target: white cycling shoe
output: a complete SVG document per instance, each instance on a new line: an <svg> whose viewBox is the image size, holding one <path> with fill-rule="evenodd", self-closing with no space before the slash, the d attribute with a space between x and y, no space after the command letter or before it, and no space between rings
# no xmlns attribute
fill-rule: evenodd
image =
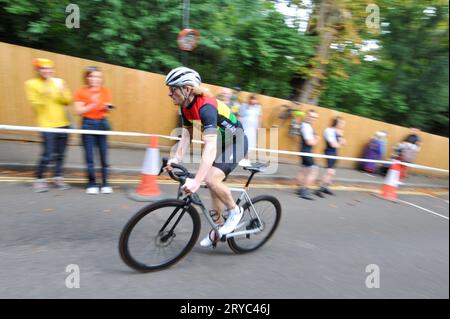
<svg viewBox="0 0 450 319"><path fill-rule="evenodd" d="M215 239L216 243L220 238L217 233L214 229L211 229L207 236L200 241L200 245L203 247L211 247L213 244Z"/></svg>
<svg viewBox="0 0 450 319"><path fill-rule="evenodd" d="M208 234L205 238L200 241L200 246L207 248L207 247L211 247L213 245L213 241L210 238L209 232Z"/></svg>
<svg viewBox="0 0 450 319"><path fill-rule="evenodd" d="M240 211L236 212L235 210L231 211L230 212L228 217L225 222L223 226L219 228L219 232L221 236L231 233L236 228L243 216L243 211L242 207L238 207Z"/></svg>
<svg viewBox="0 0 450 319"><path fill-rule="evenodd" d="M235 211L230 212L223 226L219 228L219 232L220 236L222 236L232 232L236 228L243 216L243 210L240 206L239 208L239 212L235 212ZM200 245L203 247L210 247L213 245L213 241L210 237L215 236L215 231L213 230L209 232L207 236L200 241ZM218 237L217 240L219 239Z"/></svg>

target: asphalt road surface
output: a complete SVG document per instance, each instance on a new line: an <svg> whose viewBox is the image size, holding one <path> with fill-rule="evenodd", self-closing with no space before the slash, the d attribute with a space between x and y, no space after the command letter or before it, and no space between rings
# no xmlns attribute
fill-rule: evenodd
<svg viewBox="0 0 450 319"><path fill-rule="evenodd" d="M282 220L273 238L262 248L250 254L236 255L224 243L215 249L205 249L197 245L185 258L168 270L143 274L128 268L119 257L118 240L121 230L129 218L146 203L130 201L125 195L126 185L115 185L115 193L111 195L85 195L83 188L76 186L68 191L52 190L41 195L31 192L29 182L0 182L0 298L246 298L449 298L449 213L448 194L434 197L427 195L399 195L406 203L396 204L379 199L364 191L337 191L335 196L309 201L297 198L291 189L252 189L251 195L270 193L281 201L283 210ZM67 288L66 283L73 270L70 265L76 265L79 270L79 288ZM162 184L161 189L168 195L175 195L175 186ZM209 229L203 216L201 239ZM205 189L199 193L208 204L209 196Z"/></svg>

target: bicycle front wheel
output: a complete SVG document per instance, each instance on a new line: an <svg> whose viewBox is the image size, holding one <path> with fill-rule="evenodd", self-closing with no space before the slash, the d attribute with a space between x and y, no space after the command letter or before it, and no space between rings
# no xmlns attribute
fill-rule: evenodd
<svg viewBox="0 0 450 319"><path fill-rule="evenodd" d="M230 248L236 253L246 253L256 250L267 242L273 234L278 226L281 216L281 204L275 197L267 195L263 195L250 199L258 215L256 215L250 203L246 202L242 207L244 210L244 214L240 222L238 227L234 232L253 230L259 230L251 234L240 235L227 239L227 242Z"/></svg>
<svg viewBox="0 0 450 319"><path fill-rule="evenodd" d="M138 271L147 272L164 269L176 263L182 258L192 249L199 237L201 221L198 213L196 209L190 205L184 209L185 202L180 200L171 199L156 202L145 207L133 216L125 226L121 234L119 242L119 250L122 260L130 267Z"/></svg>

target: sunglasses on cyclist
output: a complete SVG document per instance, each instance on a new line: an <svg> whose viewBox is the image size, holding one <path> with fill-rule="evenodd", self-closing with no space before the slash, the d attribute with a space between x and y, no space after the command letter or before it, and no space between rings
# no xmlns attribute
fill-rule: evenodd
<svg viewBox="0 0 450 319"><path fill-rule="evenodd" d="M174 94L175 90L180 87L170 86L169 85L169 90L170 94Z"/></svg>

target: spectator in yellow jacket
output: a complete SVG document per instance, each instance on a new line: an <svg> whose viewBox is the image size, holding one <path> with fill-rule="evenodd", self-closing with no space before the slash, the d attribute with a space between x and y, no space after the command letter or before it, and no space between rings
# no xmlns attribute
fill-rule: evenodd
<svg viewBox="0 0 450 319"><path fill-rule="evenodd" d="M36 115L37 124L39 127L54 128L70 128L70 122L67 107L72 101L71 93L62 79L54 77L54 62L48 59L38 58L33 61L33 65L37 73L37 77L26 81L25 86L27 98L31 104ZM48 191L48 186L44 174L47 166L54 161L54 176L52 180L54 186L62 190L68 189L71 187L65 183L63 177L63 167L64 155L68 137L67 133L52 133L42 132L43 150L38 165L36 173L36 180L33 186L34 191L39 192L43 192Z"/></svg>

